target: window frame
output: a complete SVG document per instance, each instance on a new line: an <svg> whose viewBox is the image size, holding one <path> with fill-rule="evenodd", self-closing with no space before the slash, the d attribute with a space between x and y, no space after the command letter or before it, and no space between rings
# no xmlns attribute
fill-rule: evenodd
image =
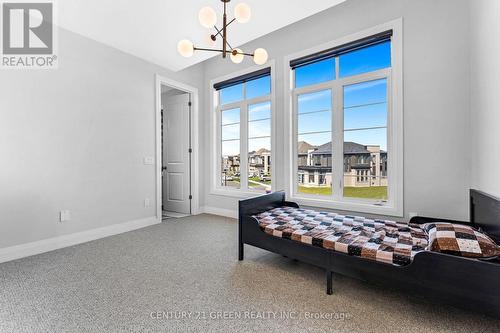
<svg viewBox="0 0 500 333"><path fill-rule="evenodd" d="M285 75L284 98L285 113L287 117L286 128L287 137L285 149L289 161L286 172L286 185L287 193L290 199L304 205L325 208L394 216L403 216L403 108L402 25L402 19L400 18L330 42L296 53L286 56L284 64ZM349 85L378 79L387 79L387 151L389 156L387 168L388 172L388 202L383 204L379 200L343 197L343 182L344 158L333 158L332 165L332 196L322 196L311 194L298 193L298 179L297 175L298 165L297 148L298 120L297 113L298 95L306 93L310 93L328 89L332 90L332 151L343 151L344 122L343 87ZM336 75L334 80L303 87L295 88L294 70L289 65L290 61L298 58L380 33L391 29L393 33L391 44L391 67L347 77L339 78L339 59L335 60L335 69Z"/></svg>
<svg viewBox="0 0 500 333"><path fill-rule="evenodd" d="M270 135L271 145L271 190L274 190L276 182L276 174L274 170L276 152L275 151L276 116L275 107L276 102L275 71L275 65L274 60L270 60L267 64L260 66L255 66L211 80L209 85L211 105L212 138L211 143L211 185L210 194L241 198L245 198L263 194L263 192L248 188L248 119L248 106L269 101L271 105L270 109L271 115L270 119L271 125L271 131ZM221 112L234 108L240 108L240 189L221 186L222 174L220 159L222 155L221 146L222 139L221 126ZM267 95L230 103L223 105L219 105L219 93L214 87L214 83L225 81L232 78L258 71L265 68L270 68L270 75L271 93ZM243 96L246 97L246 84L243 87Z"/></svg>

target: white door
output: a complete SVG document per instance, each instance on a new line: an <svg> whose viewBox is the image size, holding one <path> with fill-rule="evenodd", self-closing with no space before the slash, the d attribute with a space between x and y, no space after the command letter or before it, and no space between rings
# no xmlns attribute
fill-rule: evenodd
<svg viewBox="0 0 500 333"><path fill-rule="evenodd" d="M190 129L190 117L189 94L186 93L181 95L169 96L162 102L163 106L163 181L162 191L163 205L164 210L188 214L190 214L190 155L189 151Z"/></svg>

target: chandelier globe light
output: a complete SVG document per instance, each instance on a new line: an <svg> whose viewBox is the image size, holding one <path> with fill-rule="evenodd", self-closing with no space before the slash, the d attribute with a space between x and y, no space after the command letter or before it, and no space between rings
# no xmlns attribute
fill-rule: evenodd
<svg viewBox="0 0 500 333"><path fill-rule="evenodd" d="M262 48L257 48L254 52L253 56L254 62L258 65L262 65L266 63L268 59L268 54L266 50Z"/></svg>
<svg viewBox="0 0 500 333"><path fill-rule="evenodd" d="M231 53L230 58L233 62L237 64L242 62L244 60L244 56L241 49L237 48L232 51L236 51L233 53Z"/></svg>
<svg viewBox="0 0 500 333"><path fill-rule="evenodd" d="M245 3L239 3L239 4L235 6L234 13L236 21L240 23L246 23L250 20L251 16L251 10L249 6Z"/></svg>
<svg viewBox="0 0 500 333"><path fill-rule="evenodd" d="M193 43L189 40L188 40L185 39L178 42L177 49L180 54L185 57L190 57L192 56L194 52L194 48Z"/></svg>
<svg viewBox="0 0 500 333"><path fill-rule="evenodd" d="M200 9L198 16L199 21L202 26L206 28L210 28L217 24L217 16L215 11L211 7L207 6Z"/></svg>

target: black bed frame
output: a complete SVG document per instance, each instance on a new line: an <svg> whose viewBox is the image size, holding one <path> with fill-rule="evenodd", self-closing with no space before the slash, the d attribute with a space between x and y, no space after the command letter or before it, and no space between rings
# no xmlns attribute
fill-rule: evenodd
<svg viewBox="0 0 500 333"><path fill-rule="evenodd" d="M411 264L404 266L386 264L290 240L269 235L261 230L254 215L276 207L286 206L299 207L296 203L287 201L283 192L269 194L239 201L239 261L244 259L244 244L255 246L278 254L326 269L327 294L332 295L332 274L337 273L381 285L419 295L439 303L448 304L468 310L476 311L500 318L500 260L479 260L426 251L416 254ZM446 220L426 217L413 217L410 222L420 224L435 221L444 221L475 226L485 232L500 245L500 199L476 190L470 190L470 222Z"/></svg>

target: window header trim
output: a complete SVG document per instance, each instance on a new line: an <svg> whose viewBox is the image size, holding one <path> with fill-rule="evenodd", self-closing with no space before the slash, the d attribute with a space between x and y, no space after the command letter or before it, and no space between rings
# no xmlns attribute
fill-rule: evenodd
<svg viewBox="0 0 500 333"><path fill-rule="evenodd" d="M213 86L215 90L220 90L226 88L243 83L260 78L271 75L271 67L268 67L263 69L232 78L227 80L216 83Z"/></svg>
<svg viewBox="0 0 500 333"><path fill-rule="evenodd" d="M290 61L290 66L292 70L302 66L308 65L317 62L330 58L334 57L363 48L383 43L391 40L393 34L393 30L388 30L383 32L367 37L335 47L319 52L309 55L294 59Z"/></svg>

